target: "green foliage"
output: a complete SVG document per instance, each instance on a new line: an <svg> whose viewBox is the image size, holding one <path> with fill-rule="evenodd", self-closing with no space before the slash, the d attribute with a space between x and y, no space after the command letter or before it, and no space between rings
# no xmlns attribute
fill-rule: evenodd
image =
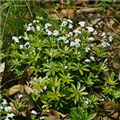
<svg viewBox="0 0 120 120"><path fill-rule="evenodd" d="M84 110L80 108L81 109L75 110L77 109L72 109L70 113L71 119L72 120L79 120L77 119L82 120L94 120L94 119L97 114L96 113L88 114L88 111L86 109Z"/></svg>
<svg viewBox="0 0 120 120"><path fill-rule="evenodd" d="M119 92L115 93L116 90L110 86L114 86L118 83L115 79L115 74L111 72L111 75L104 77L106 78L100 76L104 74L104 72L108 71L107 65L106 54L106 48L100 44L95 44L90 40L89 40L92 35L91 31L88 30L84 27L79 26L80 30L73 27L74 23L70 20L58 21L51 21L48 23L46 23L45 18L37 16L35 20L34 20L29 24L25 24L24 27L25 30L23 34L18 36L13 36L11 42L12 42L10 47L4 55L4 58L9 58L8 63L8 70L11 71L11 68L15 68L12 72L14 76L22 76L25 70L29 65L34 74L28 83L33 90L35 92L30 94L30 98L34 103L39 101L42 105L37 105L38 108L41 108L43 113L46 114L49 109L52 108L65 112L68 111L75 106L80 106L85 109L89 109L90 110L94 108L97 103L98 99L94 93L94 89L100 88L104 94L111 97L111 100L117 100L119 97ZM89 115L87 110L81 110L79 115L74 109L71 113L73 120L79 118L82 120L92 120L96 114L91 114ZM16 108L19 109L22 107L21 103L19 104L15 104ZM32 120L35 117L32 115ZM74 117L73 114L77 114Z"/></svg>

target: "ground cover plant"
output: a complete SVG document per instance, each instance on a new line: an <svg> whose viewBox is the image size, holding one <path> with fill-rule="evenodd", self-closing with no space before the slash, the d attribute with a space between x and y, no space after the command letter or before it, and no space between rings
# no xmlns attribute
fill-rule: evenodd
<svg viewBox="0 0 120 120"><path fill-rule="evenodd" d="M99 113L96 106L99 106L100 102L108 101L106 104L112 103L110 101L114 102L114 104L116 111L111 113L109 110L106 113L110 119L114 118L114 114L118 113L116 119L119 119L119 110L120 91L118 79L116 74L114 70L109 68L110 60L108 56L108 52L116 41L117 37L116 36L105 31L101 31L97 32L96 28L90 23L86 20L75 21L74 19L65 18L59 19L53 19L49 18L47 12L44 14L35 16L34 19L29 22L24 24L21 34L17 33L10 38L9 48L3 51L1 55L3 63L7 59L7 72L12 75L10 80L6 81L5 76L3 78L1 88L2 88L1 97L1 106L0 108L2 117L0 119L7 120L11 119L14 120L21 119L21 118L34 120L45 119L58 119L56 118L50 118L52 113L64 119L78 120L90 120L94 119ZM98 37L99 35L100 41L96 37L96 33Z"/></svg>

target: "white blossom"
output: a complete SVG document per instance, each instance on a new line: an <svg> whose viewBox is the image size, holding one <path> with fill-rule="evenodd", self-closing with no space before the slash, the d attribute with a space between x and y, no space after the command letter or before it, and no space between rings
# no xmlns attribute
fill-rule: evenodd
<svg viewBox="0 0 120 120"><path fill-rule="evenodd" d="M34 26L28 26L26 31L35 31L35 30Z"/></svg>
<svg viewBox="0 0 120 120"><path fill-rule="evenodd" d="M85 50L86 54L87 53L91 50L90 49L88 46Z"/></svg>
<svg viewBox="0 0 120 120"><path fill-rule="evenodd" d="M71 29L73 28L73 25L71 24L69 24L68 28Z"/></svg>
<svg viewBox="0 0 120 120"><path fill-rule="evenodd" d="M71 41L70 44L70 46L75 46L77 44L75 42Z"/></svg>
<svg viewBox="0 0 120 120"><path fill-rule="evenodd" d="M54 36L58 36L59 34L58 30L54 30L53 33Z"/></svg>
<svg viewBox="0 0 120 120"><path fill-rule="evenodd" d="M72 24L73 22L73 21L69 19L66 21Z"/></svg>
<svg viewBox="0 0 120 120"><path fill-rule="evenodd" d="M75 43L78 44L80 41L80 39L75 39Z"/></svg>
<svg viewBox="0 0 120 120"><path fill-rule="evenodd" d="M85 59L85 62L89 63L91 61L89 59Z"/></svg>
<svg viewBox="0 0 120 120"><path fill-rule="evenodd" d="M63 21L61 25L61 27L66 27L67 25L67 21Z"/></svg>
<svg viewBox="0 0 120 120"><path fill-rule="evenodd" d="M36 23L39 23L39 20L36 20Z"/></svg>
<svg viewBox="0 0 120 120"><path fill-rule="evenodd" d="M69 43L69 40L67 40L63 42L66 44Z"/></svg>
<svg viewBox="0 0 120 120"><path fill-rule="evenodd" d="M12 110L11 106L8 106L3 109L7 112L11 112Z"/></svg>
<svg viewBox="0 0 120 120"><path fill-rule="evenodd" d="M85 21L82 21L78 23L81 27L84 27L85 25Z"/></svg>
<svg viewBox="0 0 120 120"><path fill-rule="evenodd" d="M113 37L111 36L108 37L109 42L112 42L113 41Z"/></svg>
<svg viewBox="0 0 120 120"><path fill-rule="evenodd" d="M21 39L23 37L19 36L18 38Z"/></svg>
<svg viewBox="0 0 120 120"><path fill-rule="evenodd" d="M107 42L107 46L110 46L109 42L108 44Z"/></svg>
<svg viewBox="0 0 120 120"><path fill-rule="evenodd" d="M18 97L19 99L23 97L23 95L21 93Z"/></svg>
<svg viewBox="0 0 120 120"><path fill-rule="evenodd" d="M6 120L10 120L7 116L5 119Z"/></svg>
<svg viewBox="0 0 120 120"><path fill-rule="evenodd" d="M7 103L6 99L3 99L3 102L0 104L5 105L7 104Z"/></svg>
<svg viewBox="0 0 120 120"><path fill-rule="evenodd" d="M66 37L64 36L62 36L58 38L58 40L62 40L65 41L66 39Z"/></svg>
<svg viewBox="0 0 120 120"><path fill-rule="evenodd" d="M89 37L88 40L93 41L95 39L93 37Z"/></svg>
<svg viewBox="0 0 120 120"><path fill-rule="evenodd" d="M25 45L25 46L29 46L30 44L30 42L26 42Z"/></svg>
<svg viewBox="0 0 120 120"><path fill-rule="evenodd" d="M69 32L67 36L68 37L69 37L73 36L73 32Z"/></svg>
<svg viewBox="0 0 120 120"><path fill-rule="evenodd" d="M51 31L47 29L46 31L48 36L52 35L52 32Z"/></svg>
<svg viewBox="0 0 120 120"><path fill-rule="evenodd" d="M31 30L31 26L28 26L26 31L30 31Z"/></svg>
<svg viewBox="0 0 120 120"><path fill-rule="evenodd" d="M92 27L85 27L87 28L89 32L93 32L94 30L94 28Z"/></svg>
<svg viewBox="0 0 120 120"><path fill-rule="evenodd" d="M37 31L40 31L40 26L36 26Z"/></svg>
<svg viewBox="0 0 120 120"><path fill-rule="evenodd" d="M65 66L64 69L67 69L69 67Z"/></svg>
<svg viewBox="0 0 120 120"><path fill-rule="evenodd" d="M82 32L77 29L76 28L73 32L76 34L82 34L80 33Z"/></svg>
<svg viewBox="0 0 120 120"><path fill-rule="evenodd" d="M52 26L52 24L48 23L45 24L45 29L47 29L47 28Z"/></svg>
<svg viewBox="0 0 120 120"><path fill-rule="evenodd" d="M101 43L102 47L104 48L105 47L110 46L110 44L105 42Z"/></svg>
<svg viewBox="0 0 120 120"><path fill-rule="evenodd" d="M15 43L19 43L19 41L18 37L14 36L13 35L12 39Z"/></svg>
<svg viewBox="0 0 120 120"><path fill-rule="evenodd" d="M39 118L41 119L39 120L45 119L45 117L43 116Z"/></svg>
<svg viewBox="0 0 120 120"><path fill-rule="evenodd" d="M93 33L93 35L97 35L97 31L95 30Z"/></svg>
<svg viewBox="0 0 120 120"><path fill-rule="evenodd" d="M32 26L32 23L29 23L28 26Z"/></svg>
<svg viewBox="0 0 120 120"><path fill-rule="evenodd" d="M106 33L104 32L102 32L101 37L106 38Z"/></svg>
<svg viewBox="0 0 120 120"><path fill-rule="evenodd" d="M0 110L4 109L2 108L4 107L0 106Z"/></svg>
<svg viewBox="0 0 120 120"><path fill-rule="evenodd" d="M37 113L34 109L33 111L32 109L31 114L37 115Z"/></svg>
<svg viewBox="0 0 120 120"><path fill-rule="evenodd" d="M89 58L93 61L95 61L95 58L92 56Z"/></svg>
<svg viewBox="0 0 120 120"><path fill-rule="evenodd" d="M91 101L87 98L88 99L84 102L87 104L89 104Z"/></svg>
<svg viewBox="0 0 120 120"><path fill-rule="evenodd" d="M26 36L25 35L24 40L28 41L26 40L28 40L30 39Z"/></svg>
<svg viewBox="0 0 120 120"><path fill-rule="evenodd" d="M9 118L13 118L15 116L12 112L11 114L7 114L8 119Z"/></svg>
<svg viewBox="0 0 120 120"><path fill-rule="evenodd" d="M44 86L43 89L46 90L47 88L47 86Z"/></svg>
<svg viewBox="0 0 120 120"><path fill-rule="evenodd" d="M22 48L25 46L21 45L19 47L20 49L24 49Z"/></svg>
<svg viewBox="0 0 120 120"><path fill-rule="evenodd" d="M33 23L39 23L39 21L37 20L33 20Z"/></svg>

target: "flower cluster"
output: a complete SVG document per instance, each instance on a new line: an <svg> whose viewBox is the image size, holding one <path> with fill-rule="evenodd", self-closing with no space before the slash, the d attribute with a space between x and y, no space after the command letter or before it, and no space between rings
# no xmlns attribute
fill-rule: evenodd
<svg viewBox="0 0 120 120"><path fill-rule="evenodd" d="M34 75L29 82L30 87L32 88L34 92L32 96L35 103L41 94L41 102L44 107L42 108L46 111L51 107L55 106L59 109L62 110L63 107L69 104L73 106L77 104L80 105L83 103L87 105L93 104L92 100L89 100L88 97L87 89L92 86L96 83L99 84L101 77L100 77L103 72L107 70L106 63L106 47L109 47L113 41L113 37L104 32L99 34L101 38L101 42L96 42L96 35L97 33L93 26L91 26L84 21L77 22L77 26L75 26L72 20L68 19L64 19L60 24L60 20L58 25L54 22L53 24L50 20L50 23L41 19L37 20L33 20L33 22L29 24L25 27L26 29L24 35L19 37L15 36L14 35L12 39L15 44L12 44L13 51L10 51L12 62L13 67L17 65L17 71L19 71L14 74L20 75L23 70L24 65L30 65L30 69L34 71ZM31 110L31 117L37 117L38 112ZM7 112L11 112L9 107L5 109ZM17 97L20 99L24 96L22 94ZM6 101L3 101L3 104L6 104Z"/></svg>
<svg viewBox="0 0 120 120"><path fill-rule="evenodd" d="M13 114L12 111L12 107L10 105L9 107L6 99L2 99L2 102L0 108L0 112L6 114L5 120L9 120L15 116L14 112Z"/></svg>

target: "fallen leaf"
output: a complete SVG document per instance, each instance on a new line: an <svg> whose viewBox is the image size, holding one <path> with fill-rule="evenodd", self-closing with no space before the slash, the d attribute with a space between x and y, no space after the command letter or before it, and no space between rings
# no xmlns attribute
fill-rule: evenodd
<svg viewBox="0 0 120 120"><path fill-rule="evenodd" d="M10 96L15 94L19 92L21 92L22 94L23 90L24 90L22 85L16 85L12 87L8 90L8 95Z"/></svg>
<svg viewBox="0 0 120 120"><path fill-rule="evenodd" d="M24 85L24 88L27 94L30 95L28 94L35 92L31 89L33 88L28 87L30 86Z"/></svg>
<svg viewBox="0 0 120 120"><path fill-rule="evenodd" d="M120 68L120 64L116 62L115 63L114 61L113 66L115 69L119 69Z"/></svg>
<svg viewBox="0 0 120 120"><path fill-rule="evenodd" d="M5 64L5 62L1 63L0 64L0 73L4 72Z"/></svg>
<svg viewBox="0 0 120 120"><path fill-rule="evenodd" d="M22 116L27 117L27 110L22 111L20 112Z"/></svg>

